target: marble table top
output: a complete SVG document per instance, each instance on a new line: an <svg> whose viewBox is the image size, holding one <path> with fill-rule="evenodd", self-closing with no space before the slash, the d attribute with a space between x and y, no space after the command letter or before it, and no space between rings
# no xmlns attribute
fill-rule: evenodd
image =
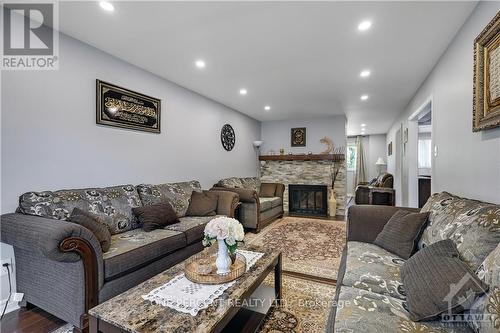
<svg viewBox="0 0 500 333"><path fill-rule="evenodd" d="M243 249L253 251L263 252L264 254L249 271L240 277L233 286L228 289L206 309L202 310L195 316L185 313L144 300L141 296L164 284L174 277L183 272L184 262L178 264L119 295L89 310L90 315L129 332L145 333L154 332L194 332L198 333L209 332L217 325L242 297L249 288L256 283L275 261L281 253L277 251L249 246L244 246Z"/></svg>

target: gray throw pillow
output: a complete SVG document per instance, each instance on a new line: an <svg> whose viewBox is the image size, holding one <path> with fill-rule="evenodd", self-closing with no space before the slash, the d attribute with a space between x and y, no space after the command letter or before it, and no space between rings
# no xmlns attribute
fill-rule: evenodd
<svg viewBox="0 0 500 333"><path fill-rule="evenodd" d="M429 213L414 213L403 210L399 210L391 217L373 243L395 254L404 259L409 259L417 247L419 238L426 224Z"/></svg>
<svg viewBox="0 0 500 333"><path fill-rule="evenodd" d="M82 210L78 208L74 208L69 218L69 221L83 226L91 231L100 243L102 251L106 253L109 249L111 244L111 234L108 227L106 223L102 221L101 217L97 215Z"/></svg>
<svg viewBox="0 0 500 333"><path fill-rule="evenodd" d="M411 320L418 321L435 320L440 314L457 314L471 307L475 299L487 291L489 287L476 276L460 258L456 246L452 240L447 239L431 244L418 252L402 265L401 276L407 297L407 305Z"/></svg>

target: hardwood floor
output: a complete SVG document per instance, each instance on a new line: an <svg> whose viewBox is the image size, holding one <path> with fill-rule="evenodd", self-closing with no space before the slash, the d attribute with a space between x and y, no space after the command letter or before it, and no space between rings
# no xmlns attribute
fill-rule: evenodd
<svg viewBox="0 0 500 333"><path fill-rule="evenodd" d="M46 312L37 307L30 309L23 308L6 314L0 324L0 333L48 333L64 325L65 322Z"/></svg>

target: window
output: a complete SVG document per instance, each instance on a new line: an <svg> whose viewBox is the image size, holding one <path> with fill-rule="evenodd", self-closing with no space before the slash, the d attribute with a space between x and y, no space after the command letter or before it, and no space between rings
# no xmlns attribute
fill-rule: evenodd
<svg viewBox="0 0 500 333"><path fill-rule="evenodd" d="M356 170L357 152L357 147L354 145L348 145L347 148L346 154L347 160L346 162L348 171L354 171Z"/></svg>
<svg viewBox="0 0 500 333"><path fill-rule="evenodd" d="M418 142L418 168L431 168L431 139L419 139Z"/></svg>

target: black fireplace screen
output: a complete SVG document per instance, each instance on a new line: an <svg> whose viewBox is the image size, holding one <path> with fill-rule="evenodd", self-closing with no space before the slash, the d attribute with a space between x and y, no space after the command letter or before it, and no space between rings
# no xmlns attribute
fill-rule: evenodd
<svg viewBox="0 0 500 333"><path fill-rule="evenodd" d="M289 214L296 215L327 216L327 185L289 185Z"/></svg>

